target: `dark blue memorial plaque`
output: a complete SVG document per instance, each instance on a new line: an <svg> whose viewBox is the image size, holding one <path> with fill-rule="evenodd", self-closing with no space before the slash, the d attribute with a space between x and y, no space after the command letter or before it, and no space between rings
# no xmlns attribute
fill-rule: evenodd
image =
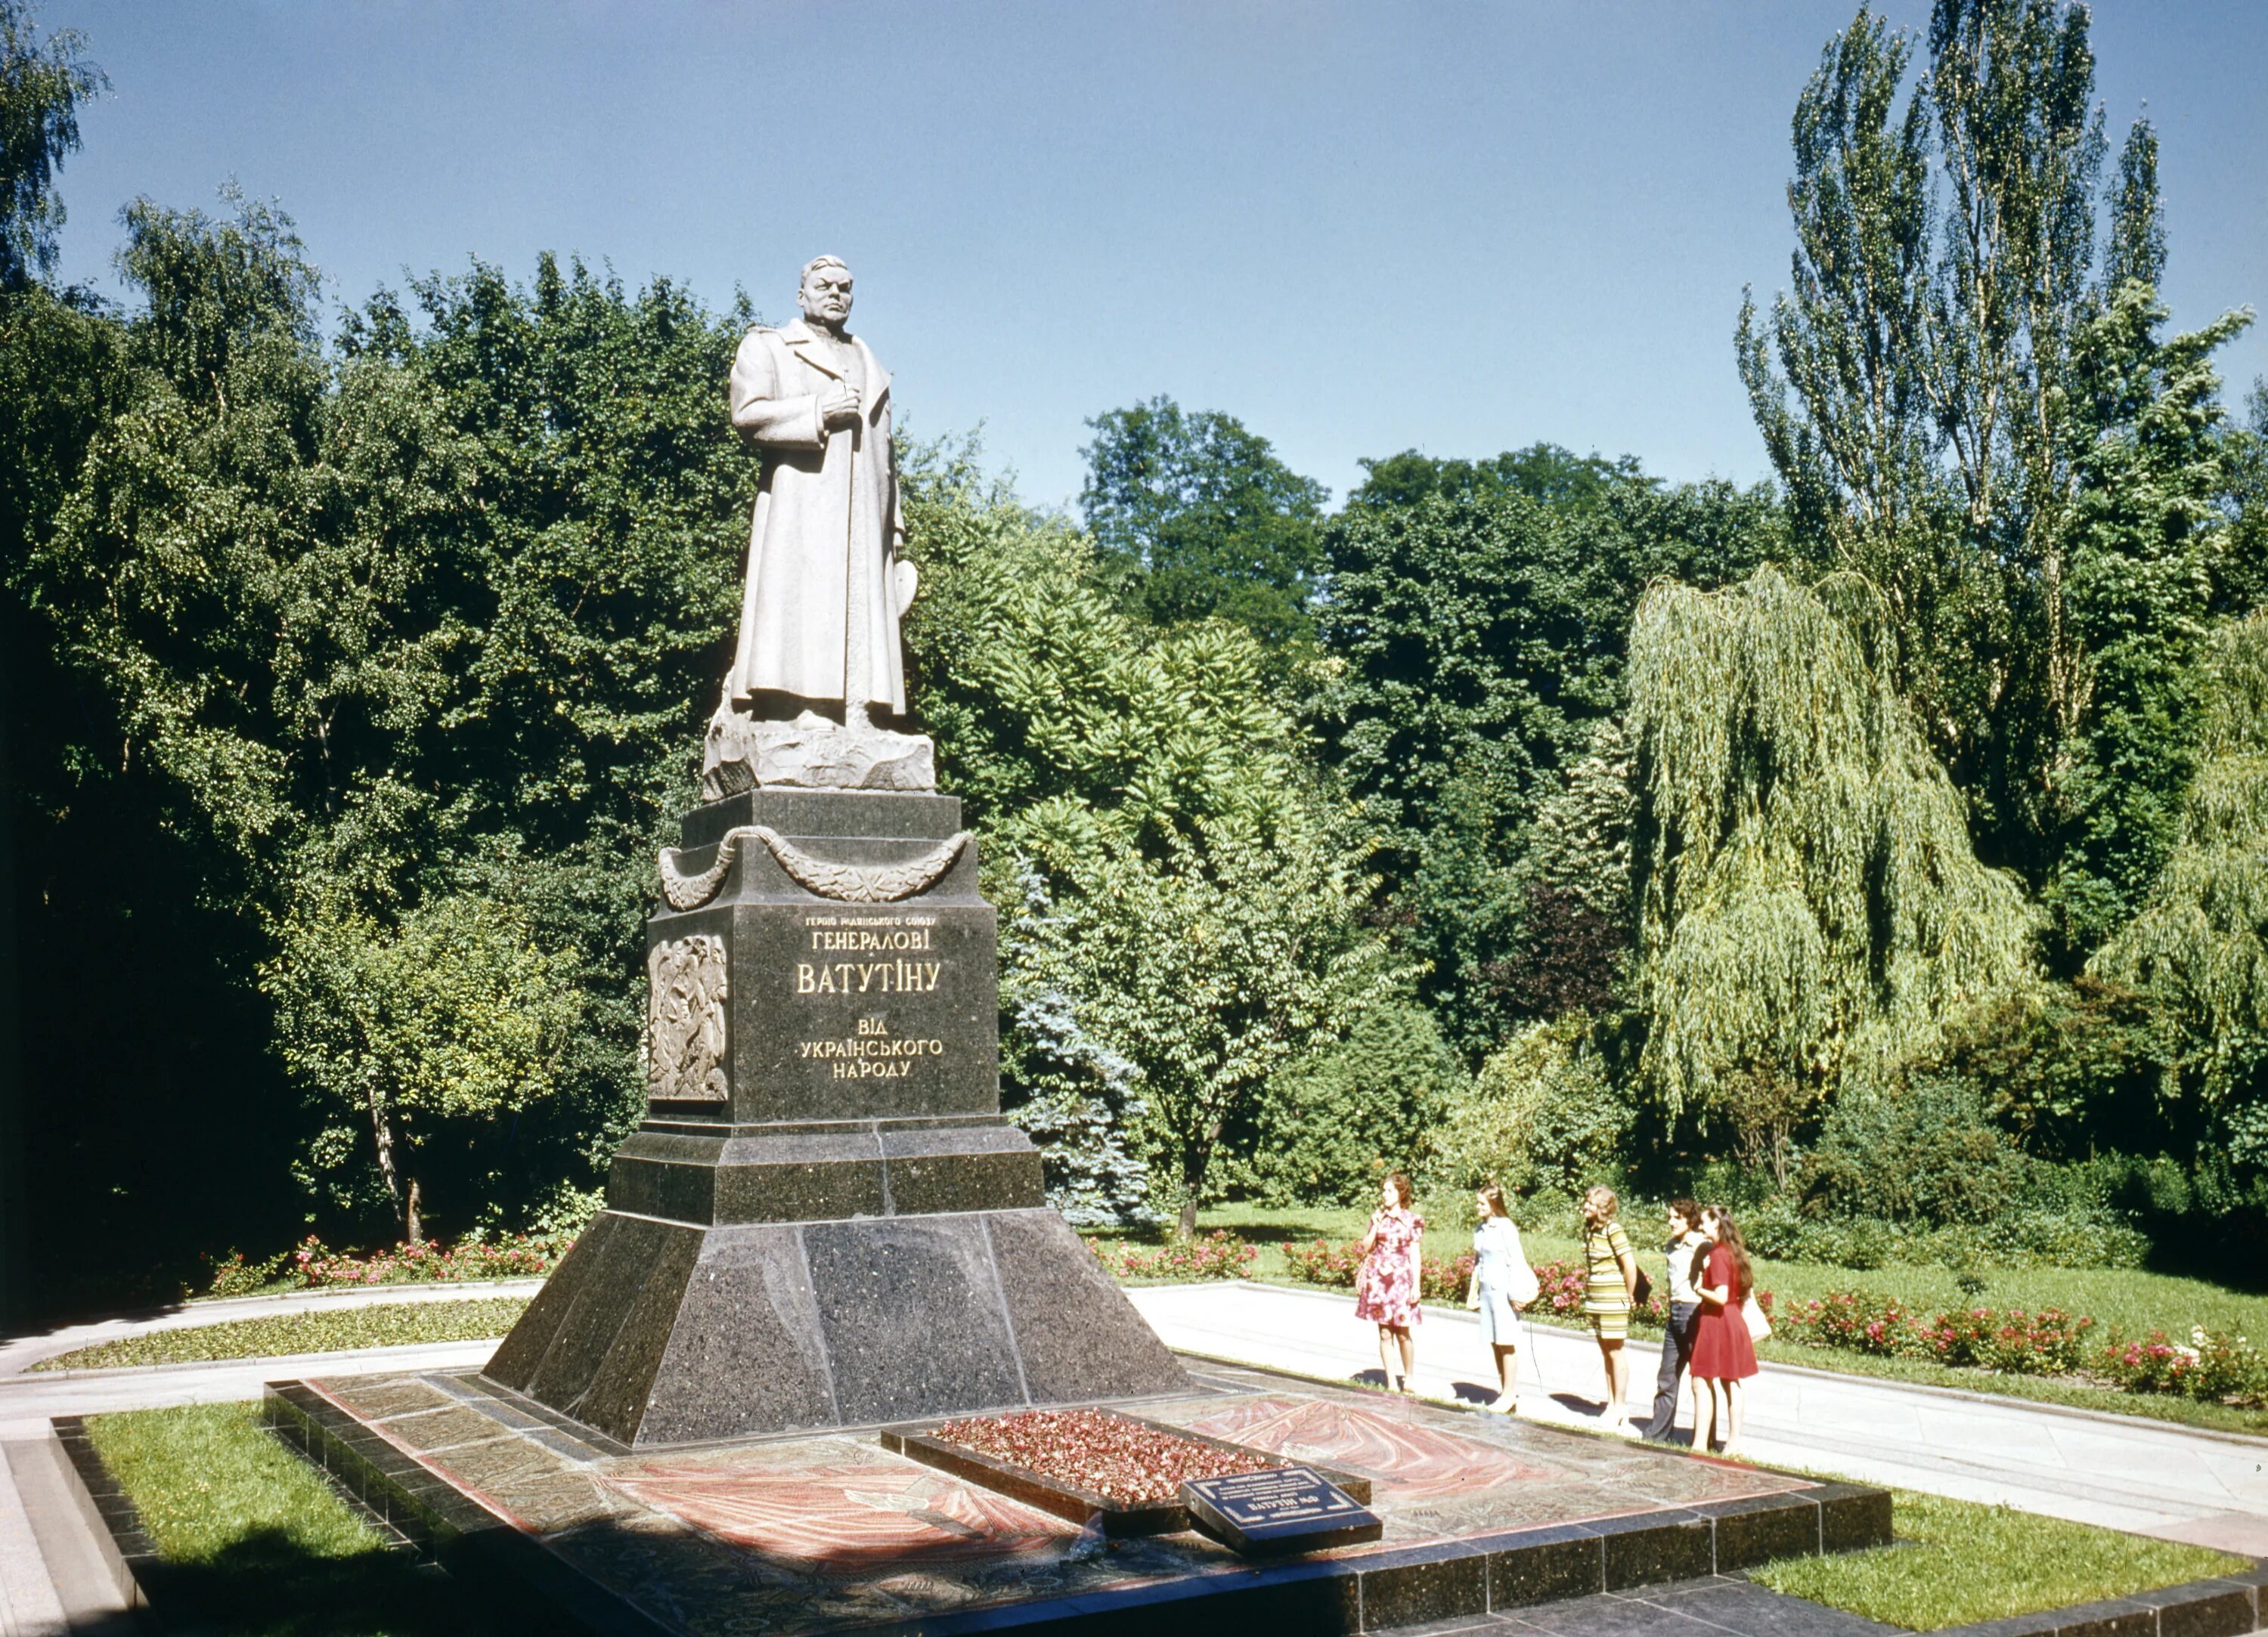
<svg viewBox="0 0 2268 1637"><path fill-rule="evenodd" d="M1380 1517L1309 1467L1288 1466L1182 1482L1179 1494L1197 1528L1245 1556L1302 1552L1378 1540L1383 1532Z"/></svg>

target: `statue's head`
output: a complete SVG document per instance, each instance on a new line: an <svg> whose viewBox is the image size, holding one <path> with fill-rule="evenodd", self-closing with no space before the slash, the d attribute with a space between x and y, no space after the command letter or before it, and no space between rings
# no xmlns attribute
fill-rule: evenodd
<svg viewBox="0 0 2268 1637"><path fill-rule="evenodd" d="M802 312L809 320L837 328L847 320L852 304L852 278L845 264L836 257L823 254L806 265L802 271L799 298Z"/></svg>

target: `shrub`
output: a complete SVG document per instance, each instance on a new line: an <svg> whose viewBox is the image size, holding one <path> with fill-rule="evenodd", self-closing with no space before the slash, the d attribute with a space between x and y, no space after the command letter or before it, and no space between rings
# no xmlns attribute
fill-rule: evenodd
<svg viewBox="0 0 2268 1637"><path fill-rule="evenodd" d="M1285 1249L1290 1273L1296 1280L1324 1286L1351 1287L1362 1259L1354 1241L1335 1246L1320 1237L1306 1247L1288 1245Z"/></svg>
<svg viewBox="0 0 2268 1637"><path fill-rule="evenodd" d="M1808 1215L1935 1225L1992 1222L2017 1206L2031 1181L2031 1163L2008 1135L1992 1122L1980 1090L1965 1080L1918 1074L1883 1088L1854 1084L1835 1101L1801 1173L1800 1191ZM1898 1156L1896 1165L1881 1163L1889 1154Z"/></svg>
<svg viewBox="0 0 2268 1637"><path fill-rule="evenodd" d="M1469 1089L1450 1110L1441 1134L1438 1171L1444 1180L1463 1189L1495 1180L1519 1193L1545 1188L1572 1193L1606 1176L1617 1175L1636 1116L1631 1100L1612 1083L1590 1040L1588 1020L1572 1015L1525 1029L1487 1061Z"/></svg>
<svg viewBox="0 0 2268 1637"><path fill-rule="evenodd" d="M1255 1114L1248 1139L1240 1134L1239 1147L1247 1152L1229 1167L1231 1186L1265 1202L1279 1204L1345 1204L1373 1198L1385 1171L1396 1168L1424 1174L1430 1167L1432 1137L1445 1111L1463 1095L1468 1077L1427 1009L1405 998L1364 1008L1351 1023L1345 1039L1288 1064L1270 1077Z"/></svg>
<svg viewBox="0 0 2268 1637"><path fill-rule="evenodd" d="M1582 1262L1553 1260L1535 1265L1540 1286L1538 1299L1530 1310L1547 1311L1555 1317L1580 1322L1588 1273ZM1658 1285L1646 1302L1631 1309L1631 1322L1640 1327L1660 1329L1668 1323L1667 1298Z"/></svg>
<svg viewBox="0 0 2268 1637"><path fill-rule="evenodd" d="M2231 1401L2256 1406L2268 1400L2268 1358L2241 1337L2233 1337L2194 1327L2188 1345L2176 1344L2161 1330L2142 1340L2114 1339L2093 1361L2097 1372L2126 1391L2183 1396L2205 1401Z"/></svg>
<svg viewBox="0 0 2268 1637"><path fill-rule="evenodd" d="M1189 1241L1174 1241L1157 1247L1142 1247L1093 1239L1087 1241L1091 1250L1112 1274L1123 1277L1183 1281L1248 1278L1258 1256L1258 1249L1223 1230Z"/></svg>
<svg viewBox="0 0 2268 1637"><path fill-rule="evenodd" d="M1421 1257L1420 1293L1422 1298L1442 1302L1462 1303L1476 1260L1469 1250L1454 1258L1440 1258L1426 1256Z"/></svg>
<svg viewBox="0 0 2268 1637"><path fill-rule="evenodd" d="M2051 1307L2032 1316L2022 1310L1999 1311L1982 1307L1940 1314L1914 1330L1921 1355L1950 1365L1979 1368L2008 1374L2067 1375L2076 1372L2083 1362L2085 1340L2095 1320L2087 1317L2074 1318Z"/></svg>
<svg viewBox="0 0 2268 1637"><path fill-rule="evenodd" d="M571 1239L541 1239L520 1235L492 1241L466 1241L445 1249L438 1241L411 1242L372 1252L334 1252L313 1235L291 1254L299 1283L307 1287L457 1281L548 1275L572 1246Z"/></svg>
<svg viewBox="0 0 2268 1637"><path fill-rule="evenodd" d="M1827 1296L1785 1305L1774 1316L1775 1329L1786 1338L1818 1346L1834 1347L1879 1356L1896 1356L1911 1352L1909 1313L1895 1298L1869 1292L1830 1292Z"/></svg>
<svg viewBox="0 0 2268 1637"><path fill-rule="evenodd" d="M240 1250L232 1249L226 1259L216 1263L208 1252L200 1259L213 1269L207 1281L206 1295L217 1297L241 1296L257 1294L284 1276L285 1266L292 1261L292 1252L285 1251L259 1263L248 1263Z"/></svg>
<svg viewBox="0 0 2268 1637"><path fill-rule="evenodd" d="M2081 1267L2142 1266L2152 1248L2147 1236L2116 1220L2109 1208L2084 1200L2057 1208L2018 1209L1992 1222L1926 1229L1913 1224L1902 1228L1876 1220L1807 1215L1794 1202L1781 1197L1754 1211L1742 1222L1751 1252L1778 1260L1809 1262L1863 1271L1891 1265L1940 1266L1962 1270L2045 1265Z"/></svg>

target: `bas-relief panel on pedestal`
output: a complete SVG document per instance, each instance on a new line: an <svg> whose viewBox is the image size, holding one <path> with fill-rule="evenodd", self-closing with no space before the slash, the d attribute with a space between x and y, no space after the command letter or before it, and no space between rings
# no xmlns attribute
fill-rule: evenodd
<svg viewBox="0 0 2268 1637"><path fill-rule="evenodd" d="M648 1089L650 1099L725 1101L729 1093L723 1065L725 1040L727 964L724 941L716 935L698 934L656 944L649 952Z"/></svg>

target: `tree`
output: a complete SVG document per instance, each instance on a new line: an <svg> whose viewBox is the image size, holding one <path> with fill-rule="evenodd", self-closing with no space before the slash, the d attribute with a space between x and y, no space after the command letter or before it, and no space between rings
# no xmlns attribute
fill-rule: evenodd
<svg viewBox="0 0 2268 1637"><path fill-rule="evenodd" d="M1857 576L1832 575L1814 592L1771 568L1713 595L1666 584L1647 593L1631 628L1631 726L1638 742L1633 846L1638 905L1637 1002L1647 1017L1642 1075L1667 1109L1727 1118L1753 1151L1785 1173L1793 1134L1821 1103L1851 1081L1881 1081L1901 1061L1933 1048L1946 1017L2025 982L2035 917L2015 881L1976 862L1957 797L1892 682L1884 601Z"/></svg>
<svg viewBox="0 0 2268 1637"><path fill-rule="evenodd" d="M1272 1074L1344 1028L1345 1020L1383 998L1400 975L1389 963L1383 941L1360 929L1359 862L1294 808L1268 829L1231 815L1208 818L1171 839L1156 861L1089 826L1068 805L1048 803L1024 818L1020 838L1043 870L1064 885L1057 900L1068 922L1064 939L1084 1019L1096 1037L1138 1068L1149 1123L1144 1136L1163 1170L1181 1237L1191 1237L1227 1132L1249 1115Z"/></svg>
<svg viewBox="0 0 2268 1637"><path fill-rule="evenodd" d="M122 263L148 297L131 319L72 320L114 334L122 365L79 462L59 471L51 526L18 570L59 686L78 692L38 784L46 809L33 866L95 945L138 951L144 923L161 926L149 879L87 881L85 855L129 856L159 835L202 925L149 958L138 1003L158 1017L191 1009L216 1020L169 1042L170 1077L142 1078L132 1129L187 1155L180 1129L250 1131L241 1197L294 1218L289 1149L328 1219L354 1227L353 1201L380 1200L402 1221L374 1148L339 1148L312 1018L344 994L372 1017L407 1016L408 1001L369 999L416 973L388 951L422 948L453 904L485 905L530 948L520 1011L576 1017L541 1057L490 1053L527 1076L465 1104L437 1081L387 1085L386 1100L412 1122L394 1152L422 1151L421 1227L519 1226L594 1181L640 1104L637 970L653 845L690 789L733 599L733 555L755 474L713 406L737 331L665 282L637 296L542 258L532 291L488 268L417 283L412 309L383 292L350 322L333 358L314 341L313 273L282 212L239 201L225 220L136 204ZM148 1174L161 1191L175 1166L127 1163L56 1112L57 1189L94 1186L77 1164ZM446 1061L371 1046L362 1058L438 1076ZM209 1109L219 1089L257 1117L215 1128ZM180 1121L156 1119L160 1086L182 1105Z"/></svg>
<svg viewBox="0 0 2268 1637"><path fill-rule="evenodd" d="M77 114L79 104L108 87L103 71L86 58L85 35L68 28L38 40L27 0L0 0L0 296L24 290L52 272L56 254L55 235L65 219L64 208L54 187L55 173L80 144Z"/></svg>
<svg viewBox="0 0 2268 1637"><path fill-rule="evenodd" d="M262 970L263 984L278 1004L277 1046L288 1068L316 1102L322 1127L310 1147L305 1173L312 1192L328 1187L348 1208L358 1203L358 1182L375 1170L401 1236L415 1243L424 1238L423 1182L445 1142L472 1146L504 1115L516 1118L556 1092L556 1070L579 1011L578 995L533 938L526 920L506 905L460 895L434 899L388 926L333 903L318 905L293 915L283 929L281 953ZM450 1168L460 1179L468 1168L460 1155Z"/></svg>
<svg viewBox="0 0 2268 1637"><path fill-rule="evenodd" d="M940 785L963 795L983 840L988 892L1011 919L1002 953L1004 1105L1044 1142L1052 1187L1082 1210L1138 1218L1154 1202L1173 1209L1184 1233L1219 1175L1214 1163L1246 1123L1276 1068L1340 1037L1391 974L1381 940L1359 925L1362 848L1315 787L1296 727L1270 696L1270 654L1247 628L1218 618L1155 628L1122 608L1105 591L1110 572L1090 539L1030 511L977 473L973 449L909 445L905 455L909 552L922 566L925 592L907 623L913 704L939 736Z"/></svg>
<svg viewBox="0 0 2268 1637"><path fill-rule="evenodd" d="M1309 635L1311 600L1321 561L1316 532L1328 490L1285 466L1267 441L1219 412L1187 412L1162 395L1143 404L1103 414L1087 422L1097 436L1083 452L1089 468L1080 503L1111 577L1125 585L1128 606L1159 625L1216 616L1242 625L1265 642L1278 643Z"/></svg>
<svg viewBox="0 0 2268 1637"><path fill-rule="evenodd" d="M2228 531L2220 506L2228 448L2210 354L2249 321L2249 314L2229 314L2202 331L2160 340L2165 311L2149 283L2131 280L2082 325L2073 343L2076 492L2069 525L2069 620L2081 657L2068 768L2057 778L2055 866L2044 889L2059 964L2071 972L2134 914L2172 850L2196 751L2198 662Z"/></svg>
<svg viewBox="0 0 2268 1637"><path fill-rule="evenodd" d="M2204 1149L2217 1149L2255 1178L2268 1168L2268 613L2258 613L2218 628L2204 657L2202 691L2205 703L2198 768L2185 796L2176 848L2139 914L2090 963L2094 974L2144 990L2165 1006L2177 1032L2176 1090L2198 1112Z"/></svg>
<svg viewBox="0 0 2268 1637"><path fill-rule="evenodd" d="M1602 501L1611 488L1630 485L1653 488L1656 481L1646 479L1634 457L1625 455L1610 460L1594 453L1580 458L1559 445L1542 443L1481 460L1427 457L1412 449L1390 457L1361 459L1366 481L1347 496L1348 507L1407 508L1436 495L1452 503L1517 493L1547 505L1583 504Z"/></svg>
<svg viewBox="0 0 2268 1637"><path fill-rule="evenodd" d="M1406 995L1388 995L1357 1009L1332 1039L1287 1061L1273 1074L1244 1127L1234 1132L1235 1190L1274 1204L1360 1206L1375 1198L1385 1174L1399 1169L1425 1178L1433 1172L1440 1122L1466 1090L1469 1077L1429 1010Z"/></svg>
<svg viewBox="0 0 2268 1637"><path fill-rule="evenodd" d="M2065 779L2089 700L2087 626L2072 606L2082 451L2100 428L2082 424L2075 349L2126 283L2155 282L2166 253L2157 206L2156 140L2146 121L2131 129L2107 198L2096 194L2107 147L2094 90L2088 11L2065 0L1937 0L1926 36L1926 69L1899 102L1913 40L1893 33L1865 7L1830 44L1795 110L1792 292L1775 300L1768 322L1744 299L1735 344L1759 427L1800 518L1830 540L1841 563L1881 588L1901 635L1897 681L1966 797L1985 851L2040 884L2052 872L2068 826Z"/></svg>
<svg viewBox="0 0 2268 1637"><path fill-rule="evenodd" d="M1325 531L1332 591L1318 619L1326 658L1307 709L1329 764L1379 834L1388 918L1406 925L1410 952L1432 965L1423 991L1470 1061L1486 1053L1529 1003L1503 989L1528 888L1521 869L1536 814L1587 749L1594 729L1623 704L1624 644L1631 612L1649 579L1677 574L1707 584L1743 571L1782 540L1773 497L1716 482L1664 489L1627 472L1629 463L1577 462L1548 447L1500 456L1488 466L1557 497L1539 500L1511 481L1426 491L1407 457L1396 457L1399 489L1419 493L1415 503L1389 503L1382 490L1336 517Z"/></svg>

